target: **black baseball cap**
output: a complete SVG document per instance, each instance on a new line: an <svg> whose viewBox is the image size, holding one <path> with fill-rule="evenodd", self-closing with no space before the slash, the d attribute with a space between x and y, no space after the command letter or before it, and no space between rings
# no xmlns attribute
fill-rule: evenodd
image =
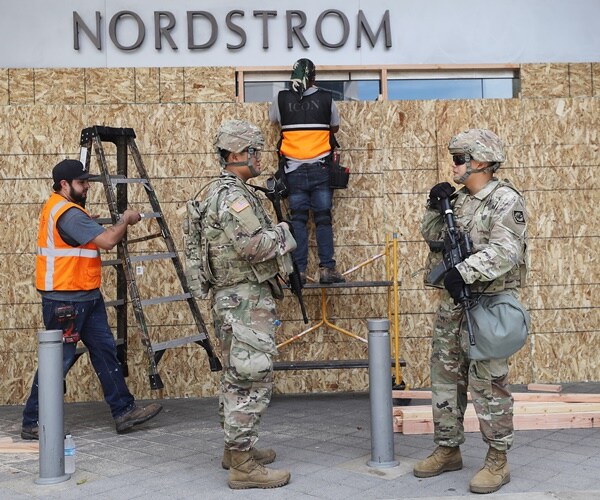
<svg viewBox="0 0 600 500"><path fill-rule="evenodd" d="M58 189L61 180L71 181L76 179L79 180L84 180L93 177L79 160L65 159L58 163L52 170L52 174L54 185L54 189Z"/></svg>

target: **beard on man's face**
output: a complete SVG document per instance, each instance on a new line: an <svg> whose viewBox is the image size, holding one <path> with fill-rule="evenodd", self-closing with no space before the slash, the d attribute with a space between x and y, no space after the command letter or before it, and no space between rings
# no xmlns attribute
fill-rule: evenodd
<svg viewBox="0 0 600 500"><path fill-rule="evenodd" d="M70 192L69 190L69 195L72 200L83 208L85 208L86 200L86 195L79 193L76 192L71 184L69 184Z"/></svg>

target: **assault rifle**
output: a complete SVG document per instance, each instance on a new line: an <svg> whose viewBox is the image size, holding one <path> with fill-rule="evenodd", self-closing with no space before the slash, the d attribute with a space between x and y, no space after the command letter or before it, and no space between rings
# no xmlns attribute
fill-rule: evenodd
<svg viewBox="0 0 600 500"><path fill-rule="evenodd" d="M283 215L281 201L287 188L280 180L272 176L267 179L265 188L254 185L250 186L263 192L273 205L278 223L284 222L288 223L289 229L293 236L293 231L292 227ZM287 283L291 291L297 298L300 306L303 320L306 325L309 322L302 296L302 290L303 286L301 280L298 267L292 255L293 271L287 277Z"/></svg>
<svg viewBox="0 0 600 500"><path fill-rule="evenodd" d="M469 234L461 232L457 227L455 221L454 213L451 206L449 198L442 198L440 201L440 213L444 216L446 224L446 233L442 245L429 245L433 251L442 251L443 257L442 261L435 267L431 270L426 279L427 283L437 284L441 281L447 272L472 254L472 241ZM470 286L465 284L459 301L463 307L470 344L475 345L470 313L470 308L475 304L471 294Z"/></svg>

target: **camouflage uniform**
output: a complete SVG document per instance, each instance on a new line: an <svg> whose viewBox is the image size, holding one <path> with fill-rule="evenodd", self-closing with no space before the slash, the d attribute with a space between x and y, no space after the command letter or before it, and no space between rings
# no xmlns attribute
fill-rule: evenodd
<svg viewBox="0 0 600 500"><path fill-rule="evenodd" d="M290 259L288 252L295 248L295 241L285 225L274 225L254 192L236 175L223 170L220 177L209 185L206 197L203 202L192 202L190 223L193 230L187 232L193 243L186 245L186 270L195 295L204 296L212 289L213 316L216 333L221 345L223 367L219 413L225 434L225 442L228 449L244 451L253 448L258 436L258 428L262 414L269 405L272 391L272 358L277 352L274 336L278 324L274 296L281 299L282 291L277 279L278 273L289 271Z"/></svg>
<svg viewBox="0 0 600 500"><path fill-rule="evenodd" d="M464 442L463 420L467 404L467 389L471 391L473 403L479 422L484 441L497 450L508 450L513 442L513 400L507 385L508 359L474 361L468 360L468 338L465 327L461 325L463 316L462 307L455 305L448 292L444 289L435 322L432 343L431 364L432 402L434 425L434 442L441 446L456 447ZM456 267L473 293L511 293L518 297L518 288L523 284L525 273L526 229L527 217L523 198L510 183L493 178L483 189L471 196L465 187L459 190L453 204L458 229L469 233L473 242L473 254ZM430 208L426 212L421 224L421 232L426 241L438 241L443 239L444 220L438 211ZM429 265L439 262L442 254L431 252L429 258Z"/></svg>

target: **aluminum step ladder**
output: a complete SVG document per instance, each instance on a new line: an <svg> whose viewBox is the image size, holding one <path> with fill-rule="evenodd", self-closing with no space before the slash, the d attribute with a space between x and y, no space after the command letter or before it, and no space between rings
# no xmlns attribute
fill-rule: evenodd
<svg viewBox="0 0 600 500"><path fill-rule="evenodd" d="M164 386L157 368L158 363L167 349L195 342L206 350L211 371L218 371L222 369L221 363L213 350L205 324L196 301L190 292L181 261L155 192L152 186L135 141L136 136L133 128L117 128L101 126L92 126L82 130L80 141L81 151L80 160L89 169L93 149L100 168L100 176L94 179L102 182L110 212L110 219L98 219L99 223L116 223L121 213L127 208L128 200L127 186L131 184L141 184L153 211L142 214L142 218L155 219L159 226L160 232L133 239L124 238L117 246L117 259L103 261L103 266L114 266L117 271L117 296L115 301L107 301L107 306L115 306L117 315L117 354L125 375L128 375L127 360L127 303L131 301L141 341L148 361L148 371L151 390L162 389ZM144 311L144 307L168 302L183 301L187 302L197 330L192 335L152 345ZM136 279L136 268L140 263L154 260L171 260L183 293L174 295L148 298L141 298ZM167 251L159 253L131 255L131 250L136 243L153 239L162 239ZM116 157L117 169L116 174L111 174L108 165L103 142L113 143L116 147ZM133 178L128 177L128 159L130 155L137 170L137 177Z"/></svg>

